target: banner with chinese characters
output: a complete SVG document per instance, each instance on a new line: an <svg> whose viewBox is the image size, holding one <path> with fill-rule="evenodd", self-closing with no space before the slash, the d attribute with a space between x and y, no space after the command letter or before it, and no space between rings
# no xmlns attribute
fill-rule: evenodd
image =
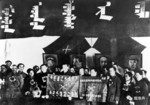
<svg viewBox="0 0 150 105"><path fill-rule="evenodd" d="M88 101L93 102L106 102L107 90L107 85L105 80L101 80L100 78L94 77L81 77L80 80L79 95L80 99L84 98Z"/></svg>
<svg viewBox="0 0 150 105"><path fill-rule="evenodd" d="M48 75L47 80L47 94L51 97L65 97L78 98L78 94L79 82L79 76L70 76L58 75L60 76L56 75Z"/></svg>

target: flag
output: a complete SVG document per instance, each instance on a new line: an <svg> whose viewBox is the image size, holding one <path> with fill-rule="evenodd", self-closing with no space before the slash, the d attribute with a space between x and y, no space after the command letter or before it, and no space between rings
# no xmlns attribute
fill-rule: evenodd
<svg viewBox="0 0 150 105"><path fill-rule="evenodd" d="M81 77L80 80L79 93L79 97L81 98L85 98L87 101L92 102L106 102L107 90L107 86L106 81L101 79L97 77Z"/></svg>
<svg viewBox="0 0 150 105"><path fill-rule="evenodd" d="M51 97L67 97L78 98L78 94L79 82L79 76L71 76L57 75L53 75L49 74L47 78L47 94Z"/></svg>

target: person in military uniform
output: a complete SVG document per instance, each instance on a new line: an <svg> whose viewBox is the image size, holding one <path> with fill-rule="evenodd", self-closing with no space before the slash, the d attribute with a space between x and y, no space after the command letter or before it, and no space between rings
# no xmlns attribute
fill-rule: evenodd
<svg viewBox="0 0 150 105"><path fill-rule="evenodd" d="M121 93L120 95L121 92L120 87L121 89L121 82L120 78L116 75L116 68L112 66L110 67L109 68L110 79L109 77L108 81L108 87L107 100L107 104L110 105L118 105L120 98Z"/></svg>
<svg viewBox="0 0 150 105"><path fill-rule="evenodd" d="M129 58L128 62L128 66L130 69L131 70L135 71L139 69L140 69L140 62L137 56L133 55L130 55Z"/></svg>
<svg viewBox="0 0 150 105"><path fill-rule="evenodd" d="M136 84L134 85L133 94L133 100L135 103L135 105L149 105L147 104L148 102L148 96L149 90L148 92L148 87L147 83L143 80L142 76L142 72L143 71L140 70L136 71L135 75L136 79Z"/></svg>

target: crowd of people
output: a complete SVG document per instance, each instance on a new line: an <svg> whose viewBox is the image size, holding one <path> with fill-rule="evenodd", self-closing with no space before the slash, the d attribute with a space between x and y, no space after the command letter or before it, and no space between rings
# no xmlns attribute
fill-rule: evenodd
<svg viewBox="0 0 150 105"><path fill-rule="evenodd" d="M72 65L67 64L63 64L61 68L55 66L55 62L53 58L51 58L51 57L47 59L47 64L43 64L39 66L36 65L31 68L27 68L27 73L24 72L25 65L22 63L17 64L17 65L12 63L12 61L8 60L3 64L0 67L0 101L2 102L3 100L12 99L16 99L15 103L16 102L20 102L22 104L17 104L19 105L23 104L22 101L25 97L37 97L34 92L36 92L33 90L40 90L41 93L38 94L40 98L45 98L47 97L46 92L46 78L48 74L61 75L78 76L89 76L93 77L106 78L107 82L107 89L108 87L106 103L99 103L93 102L90 104L101 105L148 105L150 104L149 99L150 101L150 83L146 76L146 70L140 69L133 69L128 67L124 68L122 68L114 62L108 63L108 58L104 56L103 56L99 58L99 67L97 68L85 68L80 65L76 64Z"/></svg>

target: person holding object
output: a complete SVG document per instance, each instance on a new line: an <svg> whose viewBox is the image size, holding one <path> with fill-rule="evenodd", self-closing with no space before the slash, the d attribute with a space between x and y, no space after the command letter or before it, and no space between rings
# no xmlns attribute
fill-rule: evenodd
<svg viewBox="0 0 150 105"><path fill-rule="evenodd" d="M107 100L107 104L110 105L118 105L119 103L120 97L121 93L120 95L121 91L120 90L121 82L120 78L116 75L116 68L112 66L109 67L109 72L110 78L108 80L108 89Z"/></svg>
<svg viewBox="0 0 150 105"><path fill-rule="evenodd" d="M148 86L146 82L145 81L144 79L143 81L142 74L142 70L137 70L135 74L136 80L136 84L134 85L133 94L133 99L135 103L135 105L148 105L148 95L149 91L148 90Z"/></svg>
<svg viewBox="0 0 150 105"><path fill-rule="evenodd" d="M132 99L133 95L132 93L134 84L132 81L132 78L133 76L131 72L126 72L122 83L121 86L121 95L119 105L131 105L131 103L135 103L133 101L133 97Z"/></svg>

